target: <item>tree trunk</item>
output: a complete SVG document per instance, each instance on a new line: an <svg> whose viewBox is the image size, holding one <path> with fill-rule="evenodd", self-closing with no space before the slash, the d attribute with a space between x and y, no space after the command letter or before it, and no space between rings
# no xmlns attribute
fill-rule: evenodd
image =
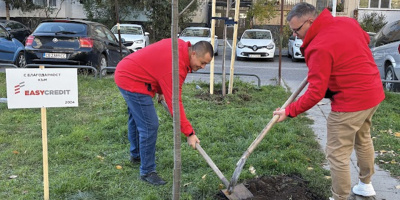
<svg viewBox="0 0 400 200"><path fill-rule="evenodd" d="M179 200L180 196L181 169L181 148L180 150L181 142L180 123L179 90L179 63L178 40L177 36L178 32L178 0L172 0L172 14L171 27L172 49L172 79L173 85L172 96L172 100L174 132L174 160L173 183L173 200Z"/></svg>
<svg viewBox="0 0 400 200"><path fill-rule="evenodd" d="M10 20L10 6L8 2L6 1L5 0L6 14L6 20Z"/></svg>

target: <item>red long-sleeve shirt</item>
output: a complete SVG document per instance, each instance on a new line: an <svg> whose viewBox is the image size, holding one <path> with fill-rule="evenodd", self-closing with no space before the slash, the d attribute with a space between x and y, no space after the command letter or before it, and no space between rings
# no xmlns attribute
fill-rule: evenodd
<svg viewBox="0 0 400 200"><path fill-rule="evenodd" d="M166 102L171 113L172 113L172 39L165 39L150 45L143 49L131 54L126 57L117 65L115 73L115 81L118 86L119 87L130 92L137 93L146 94L154 97L155 93L163 94ZM189 51L190 43L179 39L178 41L179 57L179 98L180 114L181 132L187 136L194 132L192 126L186 117L181 97L182 85L184 82L188 73L191 72L189 57ZM149 83L151 86L151 91L149 91Z"/></svg>
<svg viewBox="0 0 400 200"><path fill-rule="evenodd" d="M341 112L353 112L371 108L379 104L385 98L382 84L378 70L368 46L369 40L369 36L360 26L356 20L346 17L333 17L326 8L314 21L306 34L301 49L305 58L306 63L309 69L308 76L308 89L299 99L288 106L285 113L289 116L294 117L301 113L306 111L314 106L324 97L328 88L334 94L331 100L332 111Z"/></svg>

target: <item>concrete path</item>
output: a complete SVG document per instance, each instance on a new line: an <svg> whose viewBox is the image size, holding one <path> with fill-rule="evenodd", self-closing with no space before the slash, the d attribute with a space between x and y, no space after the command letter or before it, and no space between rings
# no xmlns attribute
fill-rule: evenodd
<svg viewBox="0 0 400 200"><path fill-rule="evenodd" d="M370 200L374 199L379 200L400 200L400 188L395 188L400 186L400 180L390 176L390 174L382 169L375 165L375 173L372 179L372 183L377 194L375 198L365 198L353 195L349 198L352 200ZM326 138L327 130L326 129L327 118L331 110L330 99L324 99L307 112L309 118L314 120L314 124L311 126L314 131L317 141L320 143L321 149L324 152L326 145L327 136ZM359 170L357 166L357 159L354 150L351 157L351 171L352 187L358 183L358 176ZM285 85L291 90L289 91L294 91L301 82L286 82L281 85ZM326 163L325 168L329 170L329 167ZM306 89L305 88L300 95L302 95Z"/></svg>

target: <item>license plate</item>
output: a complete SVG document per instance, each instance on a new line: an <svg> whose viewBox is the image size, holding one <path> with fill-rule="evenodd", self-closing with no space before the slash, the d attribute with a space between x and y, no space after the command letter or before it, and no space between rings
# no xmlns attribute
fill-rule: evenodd
<svg viewBox="0 0 400 200"><path fill-rule="evenodd" d="M252 58L259 58L262 56L259 54L249 54L249 57Z"/></svg>
<svg viewBox="0 0 400 200"><path fill-rule="evenodd" d="M66 54L64 53L44 53L44 56L42 57L47 58L51 58L62 59L66 59Z"/></svg>

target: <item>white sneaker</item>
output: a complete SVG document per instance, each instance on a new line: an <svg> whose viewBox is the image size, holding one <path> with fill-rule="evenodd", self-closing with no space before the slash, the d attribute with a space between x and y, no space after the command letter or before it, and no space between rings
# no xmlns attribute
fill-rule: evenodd
<svg viewBox="0 0 400 200"><path fill-rule="evenodd" d="M368 196L372 196L376 195L376 193L372 185L372 183L366 184L362 182L359 179L359 183L352 188L353 193L357 195L368 197Z"/></svg>

